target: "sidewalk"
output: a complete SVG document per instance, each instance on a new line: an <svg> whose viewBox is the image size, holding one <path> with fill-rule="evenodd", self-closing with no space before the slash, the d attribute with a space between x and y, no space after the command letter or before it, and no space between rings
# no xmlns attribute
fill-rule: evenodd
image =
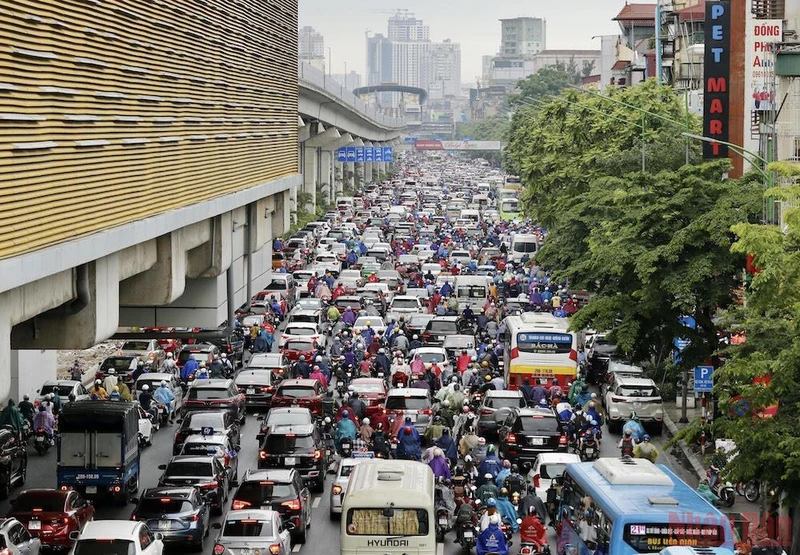
<svg viewBox="0 0 800 555"><path fill-rule="evenodd" d="M679 422L681 416L682 410L675 402L664 402L664 422L666 431L670 437L674 437L680 430L684 429L687 425ZM699 480L706 477L706 470L699 455L692 450L682 439L676 444L681 451ZM700 417L703 411L699 406L694 408L687 408L687 417L690 422Z"/></svg>

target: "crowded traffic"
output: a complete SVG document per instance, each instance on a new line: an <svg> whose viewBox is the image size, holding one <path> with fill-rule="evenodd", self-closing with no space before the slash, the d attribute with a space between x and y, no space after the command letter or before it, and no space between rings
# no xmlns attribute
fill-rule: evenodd
<svg viewBox="0 0 800 555"><path fill-rule="evenodd" d="M548 232L520 215L520 182L481 161L413 154L397 161L392 179L337 198L331 211L288 236L274 238L272 272L265 287L218 330L151 329L137 340L135 333L87 379L79 367L69 379L44 384L36 398L10 404L0 414L0 495L10 502L0 531L5 553L36 555L40 549L70 550L76 555L151 555L183 548L221 555L284 555L306 549L344 553L496 553L668 553L677 546L733 551L735 539L728 518L715 507L727 500L725 485L714 479L699 489L688 486L665 462L661 451L664 411L658 385L613 346L604 330L575 330L570 319L588 302L587 294L556 280L535 260ZM52 461L42 487L26 489L28 457Z"/></svg>

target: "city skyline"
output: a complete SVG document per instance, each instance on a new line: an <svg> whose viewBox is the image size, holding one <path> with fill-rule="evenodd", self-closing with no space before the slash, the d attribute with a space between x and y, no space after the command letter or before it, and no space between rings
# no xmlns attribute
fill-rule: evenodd
<svg viewBox="0 0 800 555"><path fill-rule="evenodd" d="M547 49L599 49L599 40L593 40L592 36L619 33L619 27L612 19L625 4L624 0L570 0L568 10L561 4L556 5L518 0L505 0L501 5L469 0L460 2L456 11L450 3L434 3L411 0L393 3L390 7L375 8L375 3L359 0L348 3L348 11L342 11L339 5L318 0L300 0L300 26L310 25L325 37L326 58L330 58L332 73L343 73L345 62L349 71L354 70L366 80L366 36L381 34L388 37L388 20L400 10L406 10L429 26L431 42L441 42L448 39L461 45L461 82L472 83L482 72L482 56L498 54L501 46L501 20L519 17L535 17L547 20Z"/></svg>

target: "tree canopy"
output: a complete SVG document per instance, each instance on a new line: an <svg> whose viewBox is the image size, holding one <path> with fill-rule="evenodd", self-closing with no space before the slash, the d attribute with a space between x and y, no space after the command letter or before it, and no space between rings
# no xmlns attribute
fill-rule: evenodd
<svg viewBox="0 0 800 555"><path fill-rule="evenodd" d="M483 141L507 141L511 125L509 117L506 113L500 113L480 120L462 123L458 124L457 133L458 137L471 137L476 140Z"/></svg>

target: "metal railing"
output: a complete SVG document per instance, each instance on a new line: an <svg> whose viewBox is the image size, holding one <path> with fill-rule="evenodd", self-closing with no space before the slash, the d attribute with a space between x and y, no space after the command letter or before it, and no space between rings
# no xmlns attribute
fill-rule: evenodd
<svg viewBox="0 0 800 555"><path fill-rule="evenodd" d="M369 106L345 87L345 86L322 71L306 63L298 62L298 80L321 90L338 99L341 103L349 106L369 119L382 126L387 127L399 128L404 127L406 123L404 119L387 116L374 108Z"/></svg>

